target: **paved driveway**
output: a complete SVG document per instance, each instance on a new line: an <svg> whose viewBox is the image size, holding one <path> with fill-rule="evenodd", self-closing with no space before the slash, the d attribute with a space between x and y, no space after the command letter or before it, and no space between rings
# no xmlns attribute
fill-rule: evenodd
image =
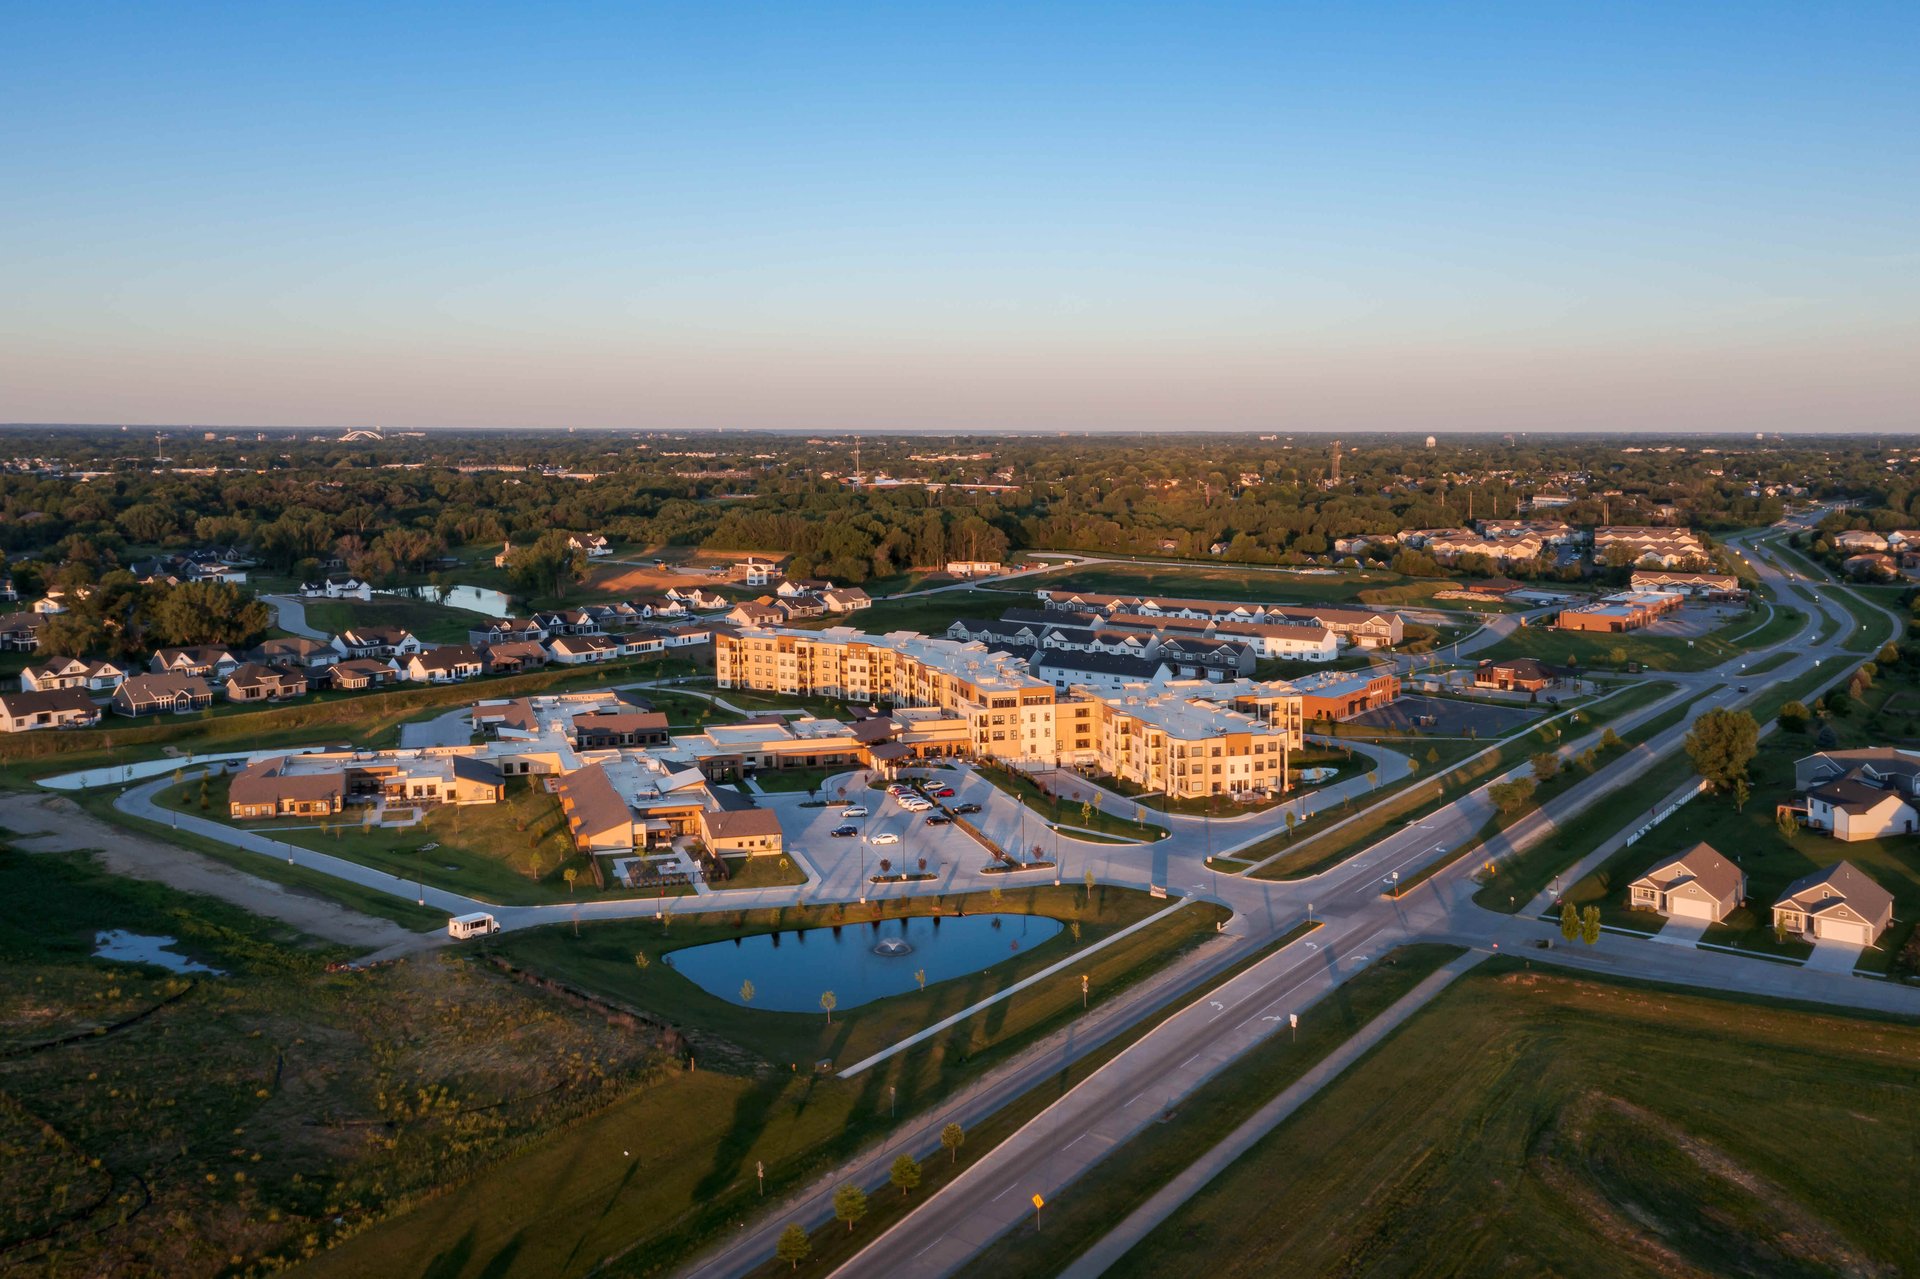
<svg viewBox="0 0 1920 1279"><path fill-rule="evenodd" d="M1827 972L1852 973L1865 947L1859 944L1830 940L1823 940L1816 943L1813 953L1804 964L1805 969Z"/></svg>

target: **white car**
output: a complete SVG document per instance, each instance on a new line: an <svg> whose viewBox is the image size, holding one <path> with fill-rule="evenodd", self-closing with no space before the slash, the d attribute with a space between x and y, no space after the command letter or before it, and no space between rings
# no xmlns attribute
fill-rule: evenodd
<svg viewBox="0 0 1920 1279"><path fill-rule="evenodd" d="M870 842L876 845L890 845L899 843L899 836L892 832L885 832L872 837Z"/></svg>
<svg viewBox="0 0 1920 1279"><path fill-rule="evenodd" d="M842 810L840 815L842 819L863 818L869 816L869 810L862 806L851 806Z"/></svg>
<svg viewBox="0 0 1920 1279"><path fill-rule="evenodd" d="M927 811L934 806L926 800L914 798L900 800L901 807L910 812L918 813Z"/></svg>

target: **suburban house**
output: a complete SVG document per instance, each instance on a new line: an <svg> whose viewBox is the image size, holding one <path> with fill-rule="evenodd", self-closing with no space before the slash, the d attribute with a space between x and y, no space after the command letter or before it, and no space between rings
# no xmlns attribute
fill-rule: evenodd
<svg viewBox="0 0 1920 1279"><path fill-rule="evenodd" d="M223 680L242 664L240 658L230 649L215 644L177 648L163 648L156 651L149 663L149 671L156 674L191 675Z"/></svg>
<svg viewBox="0 0 1920 1279"><path fill-rule="evenodd" d="M563 635L600 634L604 628L594 613L587 609L563 609L536 613L533 620L545 633L545 638Z"/></svg>
<svg viewBox="0 0 1920 1279"><path fill-rule="evenodd" d="M304 670L310 673L324 670L338 661L338 654L329 642L301 636L291 636L263 641L247 655L249 660L263 665Z"/></svg>
<svg viewBox="0 0 1920 1279"><path fill-rule="evenodd" d="M1654 867L1629 885L1629 905L1673 917L1720 923L1744 900L1746 884L1744 872L1706 843L1700 843L1680 855Z"/></svg>
<svg viewBox="0 0 1920 1279"><path fill-rule="evenodd" d="M417 682L453 682L475 677L485 672L486 663L480 652L471 645L450 645L413 653L403 667L407 679Z"/></svg>
<svg viewBox="0 0 1920 1279"><path fill-rule="evenodd" d="M608 538L600 534L588 533L570 535L568 543L569 549L584 551L590 559L610 557L612 553Z"/></svg>
<svg viewBox="0 0 1920 1279"><path fill-rule="evenodd" d="M290 757L284 756L251 764L230 779L229 786L229 814L234 819L254 819L281 816L329 816L341 813L345 803L347 775L343 772L296 772L287 767Z"/></svg>
<svg viewBox="0 0 1920 1279"><path fill-rule="evenodd" d="M826 611L836 613L848 613L868 608L873 603L870 597L863 589L856 587L846 587L829 589L821 592L819 598Z"/></svg>
<svg viewBox="0 0 1920 1279"><path fill-rule="evenodd" d="M333 646L340 655L347 658L408 658L422 651L424 647L419 640L403 628L383 627L355 627L346 629L334 639Z"/></svg>
<svg viewBox="0 0 1920 1279"><path fill-rule="evenodd" d="M336 690L355 691L392 683L400 678L398 670L389 662L368 658L337 662L327 672L328 683Z"/></svg>
<svg viewBox="0 0 1920 1279"><path fill-rule="evenodd" d="M1867 530L1844 530L1832 536L1831 545L1837 549L1853 552L1884 552L1889 548L1889 542L1886 536Z"/></svg>
<svg viewBox="0 0 1920 1279"><path fill-rule="evenodd" d="M665 594L668 599L683 604L686 608L697 611L710 612L727 609L730 602L725 596L696 587L689 589L674 587L668 589Z"/></svg>
<svg viewBox="0 0 1920 1279"><path fill-rule="evenodd" d="M321 580L302 583L300 590L302 596L308 598L341 599L355 599L364 602L371 600L371 584L351 575L331 575Z"/></svg>
<svg viewBox="0 0 1920 1279"><path fill-rule="evenodd" d="M309 688L308 679L303 670L267 666L256 663L247 663L237 668L226 680L225 693L228 700L238 702L277 701L305 696Z"/></svg>
<svg viewBox="0 0 1920 1279"><path fill-rule="evenodd" d="M43 691L0 692L0 730L9 733L51 728L88 727L98 724L101 714L100 709L81 688L60 688Z"/></svg>
<svg viewBox="0 0 1920 1279"><path fill-rule="evenodd" d="M1630 588L1635 591L1679 591L1693 596L1726 598L1745 594L1740 579L1730 574L1652 570L1635 570L1630 577Z"/></svg>
<svg viewBox="0 0 1920 1279"><path fill-rule="evenodd" d="M655 631L660 637L664 648L679 648L711 643L714 635L714 624L689 622L661 625Z"/></svg>
<svg viewBox="0 0 1920 1279"><path fill-rule="evenodd" d="M622 656L623 647L620 641L605 635L563 635L551 641L547 647L551 661L563 664L584 664L610 661Z"/></svg>
<svg viewBox="0 0 1920 1279"><path fill-rule="evenodd" d="M1841 568L1850 576L1861 577L1873 576L1891 578L1898 576L1901 570L1901 562L1889 554L1878 552L1866 552L1849 556L1843 560Z"/></svg>
<svg viewBox="0 0 1920 1279"><path fill-rule="evenodd" d="M214 689L207 679L199 675L167 672L132 675L124 681L112 696L111 705L115 712L132 717L158 713L185 713L210 707L214 699Z"/></svg>
<svg viewBox="0 0 1920 1279"><path fill-rule="evenodd" d="M788 620L789 614L786 605L764 601L745 601L735 606L726 616L728 621L741 626L780 626Z"/></svg>
<svg viewBox="0 0 1920 1279"><path fill-rule="evenodd" d="M778 565L772 562L758 560L751 557L735 566L735 570L740 576L742 581L749 586L765 586L773 582L779 574Z"/></svg>
<svg viewBox="0 0 1920 1279"><path fill-rule="evenodd" d="M1772 909L1775 930L1810 940L1873 945L1892 920L1893 894L1848 862L1841 861L1793 882Z"/></svg>
<svg viewBox="0 0 1920 1279"><path fill-rule="evenodd" d="M512 642L544 642L548 637L548 631L535 619L491 619L468 630L468 642L476 646L490 646Z"/></svg>
<svg viewBox="0 0 1920 1279"><path fill-rule="evenodd" d="M1498 661L1488 659L1480 662L1475 672L1473 682L1477 687L1511 691L1537 692L1550 686L1556 678L1551 669L1537 659L1528 657Z"/></svg>
<svg viewBox="0 0 1920 1279"><path fill-rule="evenodd" d="M23 691L42 692L75 688L98 692L112 692L126 677L128 671L110 662L64 657L53 657L37 663L29 663L21 669L20 681Z"/></svg>
<svg viewBox="0 0 1920 1279"><path fill-rule="evenodd" d="M485 646L483 650L489 673L512 673L545 666L549 660L549 654L541 643L529 640L493 643Z"/></svg>
<svg viewBox="0 0 1920 1279"><path fill-rule="evenodd" d="M1911 833L1920 828L1920 753L1893 748L1877 747L1819 753L1796 761L1795 778L1800 800L1781 806L1796 815L1809 829L1830 833L1836 839L1849 842Z"/></svg>
<svg viewBox="0 0 1920 1279"><path fill-rule="evenodd" d="M956 560L946 562L945 570L948 574L963 578L970 578L1000 575L1004 570L1003 564L998 561Z"/></svg>

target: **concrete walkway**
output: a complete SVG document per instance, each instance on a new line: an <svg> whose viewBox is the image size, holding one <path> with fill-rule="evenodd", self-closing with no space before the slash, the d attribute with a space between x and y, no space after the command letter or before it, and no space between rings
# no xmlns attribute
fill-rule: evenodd
<svg viewBox="0 0 1920 1279"><path fill-rule="evenodd" d="M1486 953L1471 951L1434 972L1256 1112L1116 1226L1062 1272L1062 1279L1096 1279L1218 1174L1264 1138L1374 1046L1383 1041L1450 984L1486 957Z"/></svg>

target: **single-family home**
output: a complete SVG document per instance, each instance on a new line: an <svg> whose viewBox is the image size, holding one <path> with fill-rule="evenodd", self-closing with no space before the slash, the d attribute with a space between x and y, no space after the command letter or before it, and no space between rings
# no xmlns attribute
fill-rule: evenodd
<svg viewBox="0 0 1920 1279"><path fill-rule="evenodd" d="M336 690L357 691L392 683L400 679L400 673L391 662L370 658L360 658L335 663L326 673L327 682Z"/></svg>
<svg viewBox="0 0 1920 1279"><path fill-rule="evenodd" d="M242 664L240 659L231 649L217 645L194 646L158 649L150 660L149 669L151 673L199 676L210 679L223 680Z"/></svg>
<svg viewBox="0 0 1920 1279"><path fill-rule="evenodd" d="M73 688L110 693L126 678L127 670L109 661L62 657L53 657L37 662L31 662L22 668L20 681L23 691L44 692Z"/></svg>
<svg viewBox="0 0 1920 1279"><path fill-rule="evenodd" d="M0 731L9 733L51 728L88 727L98 724L101 710L83 689L70 687L49 690L0 693Z"/></svg>
<svg viewBox="0 0 1920 1279"><path fill-rule="evenodd" d="M1833 941L1872 946L1892 921L1893 894L1850 863L1840 861L1793 882L1772 909L1775 930L1814 941Z"/></svg>
<svg viewBox="0 0 1920 1279"><path fill-rule="evenodd" d="M732 609L726 616L728 621L741 626L781 626L789 619L788 606L768 601L743 601Z"/></svg>
<svg viewBox="0 0 1920 1279"><path fill-rule="evenodd" d="M856 587L831 588L820 593L819 599L827 611L835 613L847 613L862 610L871 606L872 601L870 597L863 589Z"/></svg>
<svg viewBox="0 0 1920 1279"><path fill-rule="evenodd" d="M1804 821L1807 828L1830 833L1835 839L1846 842L1884 838L1896 834L1913 833L1920 825L1920 812L1916 812L1916 798L1901 786L1901 775L1867 763L1821 781L1804 791ZM1912 773L1905 774L1908 786L1912 785Z"/></svg>
<svg viewBox="0 0 1920 1279"><path fill-rule="evenodd" d="M546 628L536 619L522 619L503 618L489 620L469 628L467 641L477 647L484 647L513 642L543 642L549 637Z"/></svg>
<svg viewBox="0 0 1920 1279"><path fill-rule="evenodd" d="M134 717L159 713L186 713L210 707L214 699L214 688L205 677L193 674L168 672L130 675L114 692L110 704L116 713Z"/></svg>
<svg viewBox="0 0 1920 1279"><path fill-rule="evenodd" d="M1633 908L1651 910L1667 916L1720 923L1744 901L1746 882L1744 872L1706 843L1699 843L1678 856L1658 864L1629 885L1629 903Z"/></svg>
<svg viewBox="0 0 1920 1279"><path fill-rule="evenodd" d="M597 635L563 635L551 640L547 647L551 661L562 664L585 664L612 661L622 656L623 644L610 636Z"/></svg>
<svg viewBox="0 0 1920 1279"><path fill-rule="evenodd" d="M349 627L334 638L333 645L339 655L348 658L391 658L403 660L421 652L424 646L417 638L402 627Z"/></svg>
<svg viewBox="0 0 1920 1279"><path fill-rule="evenodd" d="M371 587L369 583L350 574L334 574L318 580L302 583L300 590L302 596L308 598L341 599L353 599L366 602L371 600Z"/></svg>
<svg viewBox="0 0 1920 1279"><path fill-rule="evenodd" d="M267 666L303 670L311 674L323 671L338 661L338 654L330 642L302 636L289 636L265 640L248 654L248 660Z"/></svg>
<svg viewBox="0 0 1920 1279"><path fill-rule="evenodd" d="M11 651L32 651L38 648L41 634L46 624L45 616L31 612L21 612L0 617L0 650Z"/></svg>
<svg viewBox="0 0 1920 1279"><path fill-rule="evenodd" d="M545 666L549 660L549 655L543 644L533 641L512 641L487 645L483 649L488 671L497 674L513 673Z"/></svg>
<svg viewBox="0 0 1920 1279"><path fill-rule="evenodd" d="M225 695L229 701L242 702L279 701L306 696L309 686L304 669L268 666L257 663L246 663L235 669L228 677L225 684Z"/></svg>
<svg viewBox="0 0 1920 1279"><path fill-rule="evenodd" d="M407 679L417 682L454 682L475 677L484 673L486 666L485 659L475 647L463 644L445 646L413 653L405 662L404 669Z"/></svg>
<svg viewBox="0 0 1920 1279"><path fill-rule="evenodd" d="M1831 545L1838 549L1851 552L1882 552L1888 550L1889 542L1887 536L1868 530L1844 530L1833 535L1830 540Z"/></svg>

